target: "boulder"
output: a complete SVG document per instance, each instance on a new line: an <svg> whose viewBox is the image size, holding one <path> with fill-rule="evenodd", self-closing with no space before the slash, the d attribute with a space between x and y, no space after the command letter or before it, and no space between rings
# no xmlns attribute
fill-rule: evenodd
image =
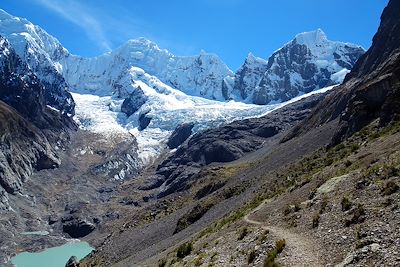
<svg viewBox="0 0 400 267"><path fill-rule="evenodd" d="M66 264L65 267L79 267L79 263L77 257L75 256L74 256L70 257L70 258Z"/></svg>

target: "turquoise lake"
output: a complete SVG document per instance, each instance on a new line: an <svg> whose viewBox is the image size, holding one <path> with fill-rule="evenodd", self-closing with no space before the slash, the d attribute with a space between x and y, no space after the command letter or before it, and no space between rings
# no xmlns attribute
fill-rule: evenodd
<svg viewBox="0 0 400 267"><path fill-rule="evenodd" d="M71 242L57 247L53 247L40 252L33 253L27 252L23 252L10 259L12 260L10 262L18 267L65 267L66 262L68 261L71 256L76 256L79 260L89 254L93 249L87 242Z"/></svg>

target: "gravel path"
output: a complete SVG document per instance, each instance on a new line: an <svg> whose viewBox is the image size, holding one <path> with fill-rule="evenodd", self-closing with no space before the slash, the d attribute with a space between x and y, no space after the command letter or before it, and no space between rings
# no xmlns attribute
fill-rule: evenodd
<svg viewBox="0 0 400 267"><path fill-rule="evenodd" d="M272 201L274 199L267 199L251 212L244 217L244 221L250 224L258 226L265 230L268 230L270 235L277 240L281 239L285 239L286 243L286 247L280 255L279 258L279 262L284 266L302 266L306 267L313 266L324 266L322 259L322 256L312 240L302 235L293 232L288 229L269 225L265 222L261 222L250 219L251 215L260 209L265 204Z"/></svg>

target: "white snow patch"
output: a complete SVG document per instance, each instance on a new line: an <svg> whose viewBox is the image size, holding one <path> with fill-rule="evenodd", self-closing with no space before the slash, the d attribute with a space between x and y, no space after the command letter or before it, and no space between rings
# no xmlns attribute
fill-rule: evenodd
<svg viewBox="0 0 400 267"><path fill-rule="evenodd" d="M342 83L345 77L350 71L351 70L349 70L345 68L346 69L343 69L331 75L330 79L336 83Z"/></svg>

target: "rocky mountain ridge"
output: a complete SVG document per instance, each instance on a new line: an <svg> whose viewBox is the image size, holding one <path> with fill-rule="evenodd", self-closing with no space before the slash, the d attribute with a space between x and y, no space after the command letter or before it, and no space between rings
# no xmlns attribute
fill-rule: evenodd
<svg viewBox="0 0 400 267"><path fill-rule="evenodd" d="M18 194L22 189L22 185L34 171L51 168L59 166L60 162L55 149L58 144L59 149L68 138L68 131L75 127L71 115L50 106L46 97L45 87L47 83L43 83L19 57L6 39L0 36L0 83L1 125L0 176L1 191L5 190L8 194ZM10 209L10 206L3 206L2 209Z"/></svg>
<svg viewBox="0 0 400 267"><path fill-rule="evenodd" d="M25 60L38 77L50 84L58 84L59 91L55 92L55 87L51 87L47 96L50 104L59 109L63 107L70 113L70 98L63 89L100 95L114 95L125 98L137 87L137 82L145 82L138 73L143 72L158 79L167 86L177 89L188 95L223 101L233 99L247 103L266 104L273 102L284 102L300 94L342 82L344 76L363 52L362 48L353 44L329 41L324 33L320 30L300 34L293 40L277 51L267 60L257 58L250 54L235 75L217 55L203 52L195 56L176 56L164 49L160 49L156 44L143 38L131 40L115 50L93 58L85 58L70 54L56 39L25 19L14 17L2 10L0 14L0 33L6 37L15 48L18 55Z"/></svg>
<svg viewBox="0 0 400 267"><path fill-rule="evenodd" d="M330 41L321 29L317 30L298 34L294 39L272 54L267 61L249 55L244 64L236 73L233 87L233 91L241 97L249 102L257 104L267 104L271 102L281 102L286 101L300 94L309 92L314 90L332 85L341 83L356 61L364 52L363 48L353 44Z"/></svg>

